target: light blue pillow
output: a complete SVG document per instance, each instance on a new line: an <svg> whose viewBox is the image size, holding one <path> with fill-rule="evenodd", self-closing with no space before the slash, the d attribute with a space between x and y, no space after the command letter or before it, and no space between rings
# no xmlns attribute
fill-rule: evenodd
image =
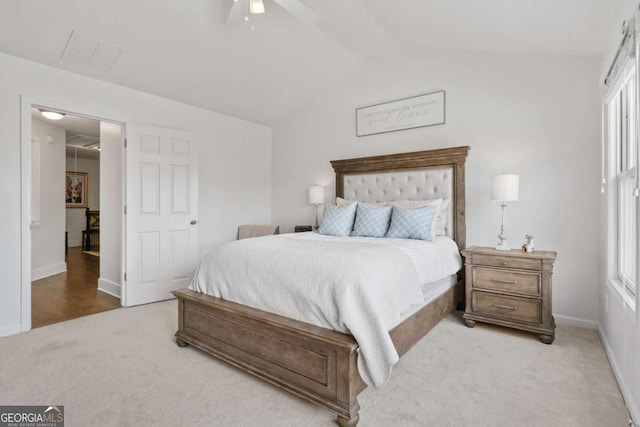
<svg viewBox="0 0 640 427"><path fill-rule="evenodd" d="M370 237L384 237L389 227L392 211L392 207L369 207L358 203L353 231L351 233L352 236Z"/></svg>
<svg viewBox="0 0 640 427"><path fill-rule="evenodd" d="M346 237L350 235L353 228L357 205L358 205L355 201L345 206L341 207L329 204L325 205L322 222L318 230L320 234Z"/></svg>
<svg viewBox="0 0 640 427"><path fill-rule="evenodd" d="M405 209L394 206L390 225L385 237L392 238L419 239L429 241L431 240L431 227L437 208L436 206L428 206L412 209Z"/></svg>

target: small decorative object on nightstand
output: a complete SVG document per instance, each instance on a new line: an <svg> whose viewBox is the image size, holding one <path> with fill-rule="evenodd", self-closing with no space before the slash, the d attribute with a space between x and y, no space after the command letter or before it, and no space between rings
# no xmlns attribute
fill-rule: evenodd
<svg viewBox="0 0 640 427"><path fill-rule="evenodd" d="M555 337L555 323L552 313L552 271L557 252L549 251L523 252L519 250L504 251L485 247L472 247L461 251L465 259L466 297L465 324L469 327L475 326L476 321L499 325L537 333L544 344L551 344Z"/></svg>
<svg viewBox="0 0 640 427"><path fill-rule="evenodd" d="M533 252L535 248L535 244L533 240L533 236L528 234L526 234L524 243L522 247L522 251L525 252L529 252L529 253Z"/></svg>
<svg viewBox="0 0 640 427"><path fill-rule="evenodd" d="M305 232L312 231L312 228L314 228L310 225L297 225L294 230L296 233L301 232Z"/></svg>

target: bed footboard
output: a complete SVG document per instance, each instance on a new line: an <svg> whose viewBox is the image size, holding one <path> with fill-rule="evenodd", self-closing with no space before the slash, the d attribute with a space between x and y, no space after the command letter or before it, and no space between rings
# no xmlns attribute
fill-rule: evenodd
<svg viewBox="0 0 640 427"><path fill-rule="evenodd" d="M357 392L365 387L357 372L356 357L357 344L352 336L289 319L266 312L188 290L173 291L178 300L179 308L179 327L175 335L178 346L190 344L245 371L257 376L279 387L330 410L337 414L339 424L343 426L355 426L358 420Z"/></svg>
<svg viewBox="0 0 640 427"><path fill-rule="evenodd" d="M358 344L352 336L291 319L186 289L172 292L178 298L179 316L179 326L175 335L177 344L182 347L189 344L211 355L335 413L339 425L343 427L354 427L359 420L357 395L367 387L358 374L356 354ZM455 307L462 297L462 281L433 301L389 333L400 356L409 349Z"/></svg>

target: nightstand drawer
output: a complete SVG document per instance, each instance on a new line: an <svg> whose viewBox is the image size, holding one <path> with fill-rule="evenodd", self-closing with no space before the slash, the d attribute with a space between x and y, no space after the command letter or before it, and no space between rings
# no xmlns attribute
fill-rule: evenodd
<svg viewBox="0 0 640 427"><path fill-rule="evenodd" d="M510 256L502 256L478 254L472 254L472 264L477 265L495 266L497 267L523 269L540 271L542 267L541 261L537 259L527 259Z"/></svg>
<svg viewBox="0 0 640 427"><path fill-rule="evenodd" d="M493 290L532 296L541 296L541 283L539 274L534 274L505 270L477 267L473 267L473 276L472 284L474 288Z"/></svg>
<svg viewBox="0 0 640 427"><path fill-rule="evenodd" d="M541 300L536 300L498 295L479 291L472 291L472 309L474 313L485 314L506 319L538 324L541 323Z"/></svg>

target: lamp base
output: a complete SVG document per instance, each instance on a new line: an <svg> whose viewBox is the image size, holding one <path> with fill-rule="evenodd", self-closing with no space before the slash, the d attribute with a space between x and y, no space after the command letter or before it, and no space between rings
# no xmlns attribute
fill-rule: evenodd
<svg viewBox="0 0 640 427"><path fill-rule="evenodd" d="M314 204L315 206L315 223L313 227L313 231L317 231L319 228L318 211L319 204Z"/></svg>
<svg viewBox="0 0 640 427"><path fill-rule="evenodd" d="M494 248L497 250L509 251L511 249L509 245L505 242L501 242Z"/></svg>
<svg viewBox="0 0 640 427"><path fill-rule="evenodd" d="M500 234L497 236L499 240L499 242L495 249L498 250L504 251L508 251L512 248L507 244L506 239L504 220L505 220L505 212L506 204L502 202L501 206L502 210L502 216Z"/></svg>

